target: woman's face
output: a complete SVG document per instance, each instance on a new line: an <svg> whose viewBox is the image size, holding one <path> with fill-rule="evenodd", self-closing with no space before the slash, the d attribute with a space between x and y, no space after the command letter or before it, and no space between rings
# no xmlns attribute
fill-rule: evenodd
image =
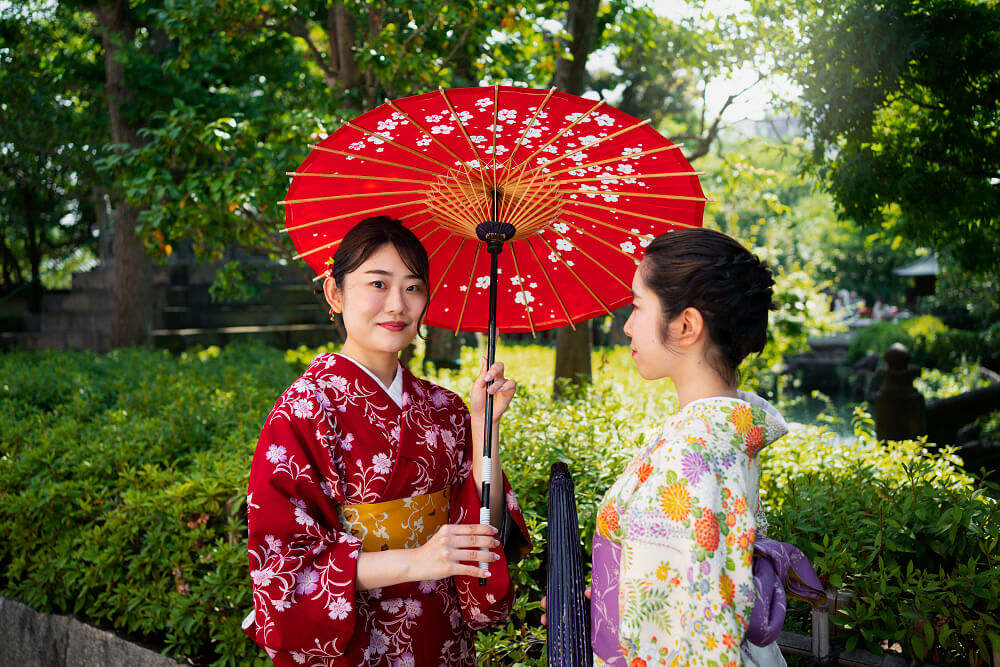
<svg viewBox="0 0 1000 667"><path fill-rule="evenodd" d="M385 244L372 253L361 265L344 277L344 290L335 290L331 304L335 312L342 313L347 336L353 345L375 352L397 353L408 345L418 333L419 321L428 299L427 285L407 267L392 244Z"/></svg>
<svg viewBox="0 0 1000 667"><path fill-rule="evenodd" d="M639 373L644 379L653 380L670 376L675 355L660 339L660 332L663 313L658 297L646 285L642 278L643 267L641 263L635 273L632 283L633 309L624 326L624 332L631 340L632 357Z"/></svg>

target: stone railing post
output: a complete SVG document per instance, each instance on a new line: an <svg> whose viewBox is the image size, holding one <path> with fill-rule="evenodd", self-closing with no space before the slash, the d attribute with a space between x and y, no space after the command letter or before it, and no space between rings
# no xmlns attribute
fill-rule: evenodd
<svg viewBox="0 0 1000 667"><path fill-rule="evenodd" d="M902 440L911 439L927 433L927 424L925 399L913 385L913 381L919 374L920 368L909 364L909 353L906 347L899 343L895 343L883 354L888 368L877 371L884 378L884 384L874 399L874 415L876 426L876 434L879 440Z"/></svg>

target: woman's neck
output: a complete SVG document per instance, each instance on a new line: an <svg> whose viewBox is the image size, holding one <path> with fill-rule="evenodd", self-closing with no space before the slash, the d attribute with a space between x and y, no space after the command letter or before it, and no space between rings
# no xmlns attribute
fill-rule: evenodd
<svg viewBox="0 0 1000 667"><path fill-rule="evenodd" d="M726 383L719 374L702 362L688 372L674 378L680 408L682 409L695 400L714 397L727 397L734 398L738 397L736 386Z"/></svg>
<svg viewBox="0 0 1000 667"><path fill-rule="evenodd" d="M396 374L398 366L398 353L373 351L354 344L352 340L348 339L343 346L340 353L361 364L377 377L386 387L390 386Z"/></svg>

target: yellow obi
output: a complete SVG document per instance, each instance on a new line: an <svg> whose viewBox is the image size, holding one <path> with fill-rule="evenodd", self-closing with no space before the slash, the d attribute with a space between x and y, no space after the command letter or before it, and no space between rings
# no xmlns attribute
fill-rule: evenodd
<svg viewBox="0 0 1000 667"><path fill-rule="evenodd" d="M414 548L423 545L440 527L448 522L450 503L450 486L433 493L371 504L341 505L337 510L344 530L361 540L363 552L375 552L391 549Z"/></svg>

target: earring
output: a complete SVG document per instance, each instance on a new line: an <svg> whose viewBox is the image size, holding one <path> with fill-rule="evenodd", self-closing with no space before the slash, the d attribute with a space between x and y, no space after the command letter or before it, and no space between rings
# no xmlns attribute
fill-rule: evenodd
<svg viewBox="0 0 1000 667"><path fill-rule="evenodd" d="M331 307L329 311L330 316L330 320L331 322L335 321L335 316L334 309Z"/></svg>

